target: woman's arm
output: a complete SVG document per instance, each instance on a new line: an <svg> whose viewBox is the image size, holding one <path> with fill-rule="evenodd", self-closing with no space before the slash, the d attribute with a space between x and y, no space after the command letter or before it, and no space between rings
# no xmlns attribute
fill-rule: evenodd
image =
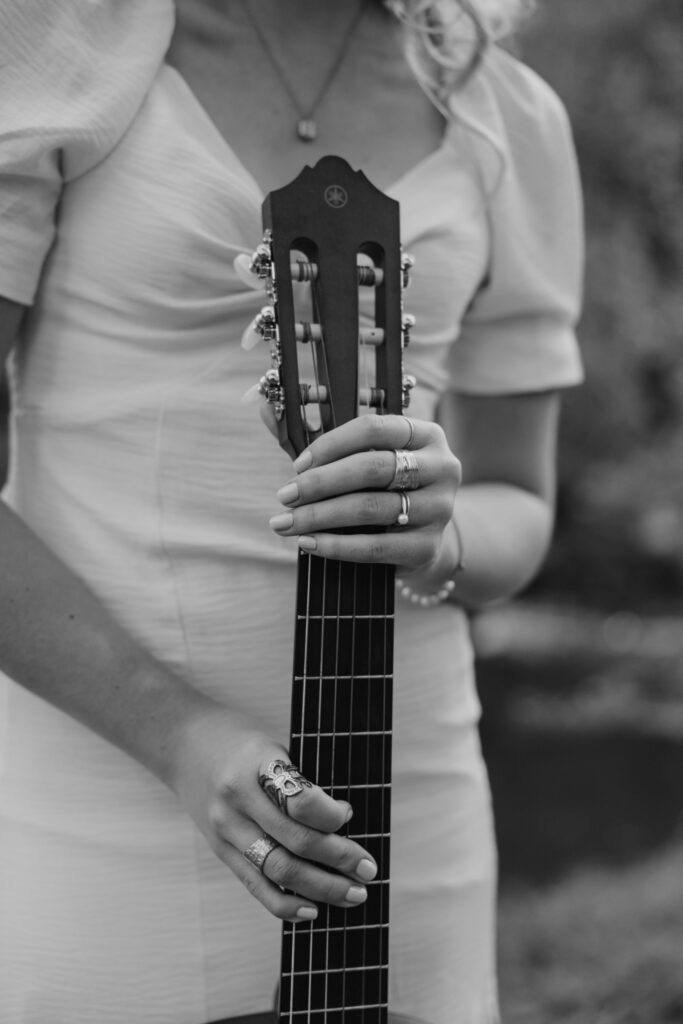
<svg viewBox="0 0 683 1024"><path fill-rule="evenodd" d="M157 662L123 630L87 586L63 564L11 509L0 501L0 667L22 685L133 756L175 792L216 853L255 896L278 918L315 917L314 899L345 907L363 902L367 892L362 884L375 874L373 861L359 845L334 833L345 822L350 805L332 798L314 785L290 800L288 817L275 807L259 786L258 777L273 759L289 759L285 750L253 722L245 721L226 705L215 703ZM0 358L9 354L25 309L0 297ZM266 878L244 859L243 851L265 831L280 844L268 857ZM294 890L299 896L284 893L283 888Z"/></svg>
<svg viewBox="0 0 683 1024"><path fill-rule="evenodd" d="M130 753L167 784L171 784L173 756L181 723L202 705L200 695L148 657L110 617L97 599L4 502L0 502L0 665L15 680ZM13 346L26 308L5 298L0 298L0 359L4 363Z"/></svg>
<svg viewBox="0 0 683 1024"><path fill-rule="evenodd" d="M550 543L554 517L556 477L556 446L560 405L559 395L553 391L539 393L489 397L450 395L442 406L441 419L452 449L462 458L462 484L455 499L454 514L462 540L466 568L457 578L455 598L467 606L478 607L509 597L526 585L540 568ZM445 568L458 562L458 541L453 532L446 535L446 546L441 563Z"/></svg>

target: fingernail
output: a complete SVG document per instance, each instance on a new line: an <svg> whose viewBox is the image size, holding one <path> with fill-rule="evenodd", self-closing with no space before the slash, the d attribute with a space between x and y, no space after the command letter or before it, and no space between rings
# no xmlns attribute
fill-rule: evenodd
<svg viewBox="0 0 683 1024"><path fill-rule="evenodd" d="M276 531L280 531L290 529L293 523L293 517L291 513L282 513L274 516L269 520L269 524L272 529Z"/></svg>
<svg viewBox="0 0 683 1024"><path fill-rule="evenodd" d="M312 463L312 456L310 451L306 450L299 455L293 462L293 466L296 472L301 472L307 469Z"/></svg>
<svg viewBox="0 0 683 1024"><path fill-rule="evenodd" d="M300 535L297 540L299 547L307 551L311 551L315 550L317 546L317 542L315 538L310 536L304 535Z"/></svg>
<svg viewBox="0 0 683 1024"><path fill-rule="evenodd" d="M313 907L304 907L306 906L298 908L296 916L298 918L306 920L313 920L317 918L318 914L318 910Z"/></svg>
<svg viewBox="0 0 683 1024"><path fill-rule="evenodd" d="M349 822L353 816L353 808L349 806L344 822L345 823Z"/></svg>
<svg viewBox="0 0 683 1024"><path fill-rule="evenodd" d="M377 871L376 865L368 859L362 859L356 868L356 873L362 880L368 882L375 878Z"/></svg>
<svg viewBox="0 0 683 1024"><path fill-rule="evenodd" d="M353 903L360 903L365 901L367 897L367 890L360 886L351 886L348 890L346 896L346 901Z"/></svg>
<svg viewBox="0 0 683 1024"><path fill-rule="evenodd" d="M277 492L276 497L281 503L286 505L292 503L298 499L299 493L298 485L295 483L289 483L284 486Z"/></svg>

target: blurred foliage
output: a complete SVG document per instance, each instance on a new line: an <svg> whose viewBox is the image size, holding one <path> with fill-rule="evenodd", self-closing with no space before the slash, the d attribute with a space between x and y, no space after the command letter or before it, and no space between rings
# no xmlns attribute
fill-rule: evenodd
<svg viewBox="0 0 683 1024"><path fill-rule="evenodd" d="M644 609L660 610L683 593L683 194L683 3L679 0L540 0L541 5L522 41L523 58L553 85L567 106L573 124L585 192L587 233L586 302L580 333L587 374L587 384L567 396L562 438L557 543L536 590L611 608L634 604Z"/></svg>

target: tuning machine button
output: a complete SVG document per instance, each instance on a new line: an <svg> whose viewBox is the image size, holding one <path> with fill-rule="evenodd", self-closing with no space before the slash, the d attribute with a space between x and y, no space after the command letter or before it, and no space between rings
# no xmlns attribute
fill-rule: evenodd
<svg viewBox="0 0 683 1024"><path fill-rule="evenodd" d="M271 277L272 263L272 252L270 243L267 237L264 237L264 241L258 245L253 254L250 266L251 272L261 279L267 279Z"/></svg>
<svg viewBox="0 0 683 1024"><path fill-rule="evenodd" d="M416 321L415 315L405 313L402 317L402 323L403 345L405 348L409 345L411 338L411 332L415 325Z"/></svg>
<svg viewBox="0 0 683 1024"><path fill-rule="evenodd" d="M267 342L272 342L276 340L277 332L277 324L275 310L273 306L267 305L262 308L260 312L256 317L253 324L254 330Z"/></svg>
<svg viewBox="0 0 683 1024"><path fill-rule="evenodd" d="M416 385L417 381L416 377L410 374L404 374L402 380L402 405L403 409L408 408L410 403L410 393Z"/></svg>
<svg viewBox="0 0 683 1024"><path fill-rule="evenodd" d="M259 380L259 391L265 398L267 403L273 406L276 415L279 419L284 410L284 394L280 379L280 375L278 370L273 368L267 371L265 375Z"/></svg>
<svg viewBox="0 0 683 1024"><path fill-rule="evenodd" d="M402 284L403 289L407 288L410 282L410 274L415 262L414 256L404 252L401 256L401 262Z"/></svg>

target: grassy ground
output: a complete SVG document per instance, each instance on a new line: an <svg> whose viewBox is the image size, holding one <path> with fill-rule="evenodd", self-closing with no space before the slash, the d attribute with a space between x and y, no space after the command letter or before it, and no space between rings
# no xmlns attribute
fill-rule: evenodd
<svg viewBox="0 0 683 1024"><path fill-rule="evenodd" d="M484 713L482 735L494 795L501 859L500 946L501 1001L506 1024L683 1024L683 649L683 632L678 617L646 619L630 613L607 616L522 604L488 614L474 625L480 657L479 678Z"/></svg>
<svg viewBox="0 0 683 1024"><path fill-rule="evenodd" d="M639 864L619 869L592 868L580 870L546 888L514 887L502 891L500 910L500 973L501 999L505 1024L681 1024L683 1015L683 841Z"/></svg>

